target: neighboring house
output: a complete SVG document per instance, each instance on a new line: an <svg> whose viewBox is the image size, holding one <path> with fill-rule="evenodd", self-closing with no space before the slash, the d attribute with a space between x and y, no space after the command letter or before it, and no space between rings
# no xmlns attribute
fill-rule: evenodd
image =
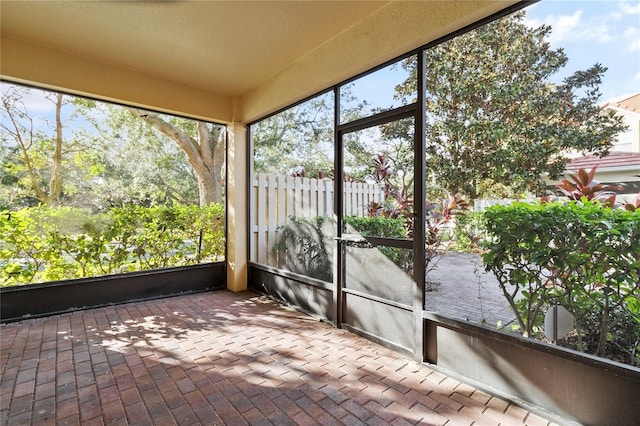
<svg viewBox="0 0 640 426"><path fill-rule="evenodd" d="M591 155L574 158L567 166L567 173L574 173L581 168L589 170L594 166L599 165L594 179L603 183L616 184L622 185L624 189L619 193L624 194L637 194L640 190L640 152L624 152L612 151L608 156L601 158Z"/></svg>
<svg viewBox="0 0 640 426"><path fill-rule="evenodd" d="M608 156L602 158L591 155L574 157L567 167L567 173L574 173L581 168L589 170L594 166L598 165L595 179L603 183L622 184L625 189L620 193L629 194L637 194L640 190L640 93L618 102L608 102L602 106L602 110L612 110L623 117L624 123L628 126L628 130L619 134Z"/></svg>
<svg viewBox="0 0 640 426"><path fill-rule="evenodd" d="M603 111L611 110L623 117L624 123L630 128L625 132L619 134L617 140L614 144L612 151L629 152L640 153L640 92L626 99L616 102L608 102L602 106Z"/></svg>

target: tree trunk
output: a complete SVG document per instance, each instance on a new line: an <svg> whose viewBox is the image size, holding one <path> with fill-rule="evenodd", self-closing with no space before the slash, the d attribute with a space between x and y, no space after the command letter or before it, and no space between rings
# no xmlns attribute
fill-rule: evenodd
<svg viewBox="0 0 640 426"><path fill-rule="evenodd" d="M596 355L604 358L609 328L608 321L609 323L609 299L607 295L604 308L600 326L600 332L597 350Z"/></svg>
<svg viewBox="0 0 640 426"><path fill-rule="evenodd" d="M63 101L63 94L56 94L55 102L56 112L56 135L54 151L52 162L52 174L49 185L49 193L46 199L46 204L49 205L55 203L62 193L62 151L63 141L61 113Z"/></svg>
<svg viewBox="0 0 640 426"><path fill-rule="evenodd" d="M49 192L41 183L41 177L33 163L30 151L32 149L34 141L34 133L32 120L25 111L21 111L14 106L6 96L2 97L3 106L9 118L10 124L2 123L2 129L11 135L17 143L28 177L30 185L37 199L44 204L49 205L56 201L62 193L62 149L63 145L61 111L63 103L63 95L57 94L54 102L56 109L56 137L54 151L52 159L51 169L52 175L49 182ZM21 126L16 118L21 117L28 119L31 124L30 126Z"/></svg>
<svg viewBox="0 0 640 426"><path fill-rule="evenodd" d="M201 206L214 202L219 203L223 202L223 196L222 192L223 182L222 167L224 163L224 134L219 127L214 127L210 129L206 122L198 122L199 148L200 153L203 160L203 172L201 173L197 170L200 199Z"/></svg>
<svg viewBox="0 0 640 426"><path fill-rule="evenodd" d="M199 199L200 207L213 202L219 203L223 201L222 186L222 166L224 162L224 134L216 125L212 128L206 122L198 122L198 137L197 141L179 128L146 111L132 110L132 112L143 119L155 129L174 140L185 153L190 164L196 173L199 193Z"/></svg>

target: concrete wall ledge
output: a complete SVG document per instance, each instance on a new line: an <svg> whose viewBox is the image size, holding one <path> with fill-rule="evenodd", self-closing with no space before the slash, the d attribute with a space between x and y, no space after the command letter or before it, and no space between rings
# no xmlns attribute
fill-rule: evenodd
<svg viewBox="0 0 640 426"><path fill-rule="evenodd" d="M521 401L558 415L562 419L585 425L609 425L636 424L638 420L637 401L640 384L640 368L581 353L573 350L498 331L487 327L446 318L430 312L424 312L425 350L428 362L446 371L453 372L463 380L510 400Z"/></svg>
<svg viewBox="0 0 640 426"><path fill-rule="evenodd" d="M132 302L189 293L226 288L225 273L225 263L221 262L182 267L113 275L0 288L0 322L10 322L114 304Z"/></svg>

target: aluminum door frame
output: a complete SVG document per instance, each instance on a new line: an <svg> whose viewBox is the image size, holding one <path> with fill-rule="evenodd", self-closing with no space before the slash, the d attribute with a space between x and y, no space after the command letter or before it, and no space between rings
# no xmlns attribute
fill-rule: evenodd
<svg viewBox="0 0 640 426"><path fill-rule="evenodd" d="M422 313L424 305L424 243L425 239L424 208L424 180L425 172L423 119L424 111L423 102L418 102L368 117L336 126L335 145L335 183L334 193L337 235L336 240L334 268L334 289L335 325L365 336L374 341L412 355L421 360L424 359L423 348L423 329ZM412 304L404 304L379 297L366 294L346 287L346 247L351 244L364 244L364 241L355 241L348 235L343 234L344 195L342 186L344 181L344 135L399 120L413 117L414 125L414 240L404 240L366 237L366 243L373 247L382 246L405 248L412 248L414 268ZM339 96L335 96L336 102L336 122L339 122ZM424 85L423 79L419 78L418 85L419 91ZM423 65L422 55L418 55L419 68Z"/></svg>

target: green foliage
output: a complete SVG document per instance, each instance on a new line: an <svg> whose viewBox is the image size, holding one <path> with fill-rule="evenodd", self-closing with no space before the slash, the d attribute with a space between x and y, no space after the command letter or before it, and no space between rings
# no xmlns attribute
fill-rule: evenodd
<svg viewBox="0 0 640 426"><path fill-rule="evenodd" d="M78 105L74 111L82 120L82 128L76 131L77 138L94 140L95 148L82 158L77 168L81 170L87 169L92 175L86 181L93 191L88 191L87 186L79 187L81 194L99 194L99 196L84 197L90 205L102 209L130 204L149 206L171 202L183 204L198 203L197 171L190 165L186 153L175 140L157 131L131 109L117 105L112 105L99 102L93 102L87 105ZM163 120L179 134L192 138L194 146L198 143L196 121L172 116L148 113Z"/></svg>
<svg viewBox="0 0 640 426"><path fill-rule="evenodd" d="M588 200L598 199L612 207L615 205L616 192L623 188L618 185L604 185L594 179L596 172L598 166L594 166L588 173L585 169L580 169L577 173L568 175L569 179L565 179L555 187L569 199L579 201L584 198Z"/></svg>
<svg viewBox="0 0 640 426"><path fill-rule="evenodd" d="M323 174L328 177L333 169L334 121L333 107L334 107L333 93L329 92L318 96L261 121L251 126L254 153L253 164L255 172L275 173L286 175L304 172L307 177L314 177Z"/></svg>
<svg viewBox="0 0 640 426"><path fill-rule="evenodd" d="M470 212L470 211L456 216L456 225L453 230L454 238L454 243L453 250L457 252L478 252L481 250L480 243L485 234L485 220L483 212Z"/></svg>
<svg viewBox="0 0 640 426"><path fill-rule="evenodd" d="M15 285L152 269L188 265L200 262L220 260L224 255L224 206L217 204L211 204L203 208L193 205L143 207L130 205L95 214L88 210L68 207L49 208L43 207L27 208L13 212L3 211L0 216L0 286Z"/></svg>
<svg viewBox="0 0 640 426"><path fill-rule="evenodd" d="M331 249L333 245L332 239L335 235L335 224L331 218L320 216L312 219L304 218L290 217L287 225L279 228L279 236L273 250L277 257L277 266L282 268L314 278L325 281L332 281L332 256Z"/></svg>
<svg viewBox="0 0 640 426"><path fill-rule="evenodd" d="M434 179L452 193L460 192L468 199L481 198L492 193L512 197L524 191L542 192L547 178L556 179L564 172L568 159L564 153L571 150L601 154L606 154L617 134L625 128L620 116L600 111L600 84L606 68L598 63L586 70L577 71L556 85L554 76L566 66L568 58L562 49L551 49L548 39L551 29L548 25L532 29L525 22L524 12L517 12L427 50L426 105L428 125L426 131L428 169ZM416 81L409 79L397 89L399 96L414 96ZM414 69L418 63L414 59L405 66Z"/></svg>
<svg viewBox="0 0 640 426"><path fill-rule="evenodd" d="M0 157L4 162L0 165L5 173L11 176L11 185L16 193L21 197L28 196L37 199L39 203L50 204L58 202L63 194L63 170L68 167L67 155L73 148L64 140L62 130L62 113L64 106L69 103L68 97L61 94L48 93L44 98L50 102L56 124L52 132L44 131L39 123L34 124L22 99L31 93L31 89L23 88L19 86L9 85L2 93L0 104L0 128L3 134L0 149L3 153ZM8 152L13 153L12 157L6 156Z"/></svg>
<svg viewBox="0 0 640 426"><path fill-rule="evenodd" d="M384 238L392 238L407 239L407 224L404 217L374 216L365 217L345 216L343 219L346 226L350 227L354 231L364 236L372 236ZM409 272L413 271L413 255L412 250L381 246L376 248L390 260L403 270Z"/></svg>
<svg viewBox="0 0 640 426"><path fill-rule="evenodd" d="M183 204L197 203L201 194L202 202L222 200L224 126L149 112L143 115L134 112L129 108L7 83L0 104L1 127L3 136L0 140L0 207L12 210L39 204L80 206L105 211L110 207L131 204L150 206L171 202ZM35 111L25 99L37 99L50 103L51 111ZM162 122L169 135L154 130L153 124ZM200 152L207 153L199 159Z"/></svg>
<svg viewBox="0 0 640 426"><path fill-rule="evenodd" d="M335 222L330 218L321 216L313 218L306 218L290 217L287 225L279 228L278 242L274 246L273 252L277 258L277 266L298 273L314 278L326 281L332 281L333 249L335 233ZM356 232L365 236L371 236L393 238L406 238L406 232L403 219L379 216L371 217L365 217L345 216L344 221L350 232ZM381 251L399 266L406 267L411 263L411 255L410 251L389 247L379 247Z"/></svg>
<svg viewBox="0 0 640 426"><path fill-rule="evenodd" d="M370 216L366 217L346 216L343 218L345 224L352 227L357 232L366 236L372 236L386 238L407 238L407 232L405 228L405 221L401 218L395 218L384 216Z"/></svg>
<svg viewBox="0 0 640 426"><path fill-rule="evenodd" d="M516 315L519 327L525 335L534 335L541 325L542 314L552 305L561 304L570 311L576 320L575 334L567 339L566 344L576 349L633 364L640 333L640 324L637 320L640 294L640 212L612 208L599 202L583 198L581 202L528 204L516 203L509 206L493 206L485 212L489 240L485 243L486 252L483 257L487 269L495 274L502 290Z"/></svg>

